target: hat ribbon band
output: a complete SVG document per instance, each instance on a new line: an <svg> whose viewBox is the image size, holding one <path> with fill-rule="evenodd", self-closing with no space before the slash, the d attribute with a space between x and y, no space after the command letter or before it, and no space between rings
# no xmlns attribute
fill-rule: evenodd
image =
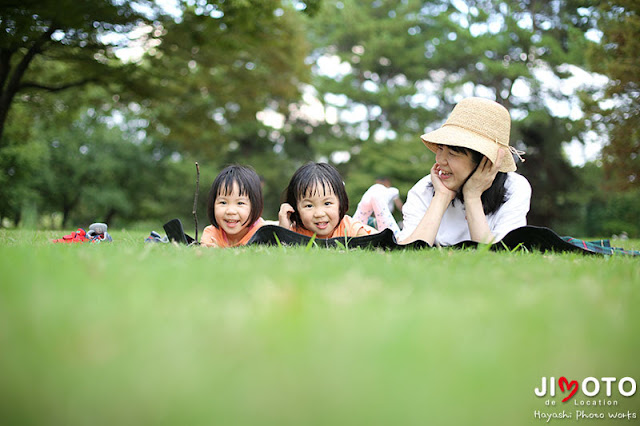
<svg viewBox="0 0 640 426"><path fill-rule="evenodd" d="M527 154L524 151L518 150L514 147L513 146L509 146L509 150L512 154L517 156L520 161L524 163L525 161L525 160L521 155ZM496 143L498 143L497 141L496 139Z"/></svg>

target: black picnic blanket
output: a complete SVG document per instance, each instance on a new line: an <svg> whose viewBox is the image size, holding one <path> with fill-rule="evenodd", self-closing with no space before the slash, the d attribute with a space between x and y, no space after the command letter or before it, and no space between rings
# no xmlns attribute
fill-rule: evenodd
<svg viewBox="0 0 640 426"><path fill-rule="evenodd" d="M496 251L525 249L530 251L551 252L570 252L588 255L623 255L640 256L640 251L611 247L609 240L588 241L566 236L562 237L549 228L528 225L512 230L502 240L491 245L490 250ZM265 225L258 230L246 245L314 245L319 247L336 248L363 248L393 250L417 249L432 248L428 243L419 240L405 245L398 244L391 230L387 229L375 234L361 237L341 237L326 239L319 239L306 236L276 225ZM188 245L198 245L199 243L185 233L182 224L179 219L173 219L163 225L169 240ZM448 247L453 248L474 248L478 246L478 242L470 241L464 241Z"/></svg>
<svg viewBox="0 0 640 426"><path fill-rule="evenodd" d="M401 245L397 243L392 231L387 229L375 234L359 237L340 237L325 239L314 238L312 243L312 237L306 236L276 225L266 225L259 228L246 245L258 244L263 245L281 245L285 246L296 245L307 245L312 244L320 247L333 248L378 248L390 250L413 248L417 249L430 247L425 241L419 241L406 245Z"/></svg>
<svg viewBox="0 0 640 426"><path fill-rule="evenodd" d="M549 228L528 225L512 230L502 240L491 245L490 249L496 251L526 249L530 251L551 252L571 252L589 255L604 255L621 254L638 256L640 252L611 247L608 240L590 241L581 240L570 237L562 237ZM431 248L432 246L423 241L417 241L404 245L398 244L392 232L386 229L376 234L359 237L341 237L326 239L315 239L311 242L312 238L275 225L267 225L260 228L246 245L311 245L330 248L368 248L390 250ZM478 246L478 242L464 241L448 247L457 248L473 248Z"/></svg>

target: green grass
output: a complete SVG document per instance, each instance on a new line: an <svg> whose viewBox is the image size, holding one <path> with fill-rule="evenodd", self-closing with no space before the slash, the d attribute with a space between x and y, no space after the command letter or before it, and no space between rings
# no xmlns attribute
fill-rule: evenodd
<svg viewBox="0 0 640 426"><path fill-rule="evenodd" d="M0 425L516 425L545 423L534 417L534 411L551 412L635 412L640 420L640 394L626 399L613 392L618 407L575 407L573 400L588 400L581 392L564 405L559 389L554 408L533 394L543 375L573 379L631 376L640 383L640 257L588 257L571 254L511 253L441 250L395 252L266 247L253 247L227 250L143 243L145 232L113 231L113 244L58 245L49 242L61 232L1 230L0 239ZM627 421L590 420L597 425L620 424ZM638 240L613 245L639 249Z"/></svg>

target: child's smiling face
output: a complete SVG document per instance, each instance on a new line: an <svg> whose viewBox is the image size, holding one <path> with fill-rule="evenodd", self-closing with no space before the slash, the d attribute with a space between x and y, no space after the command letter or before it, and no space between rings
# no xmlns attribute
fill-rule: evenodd
<svg viewBox="0 0 640 426"><path fill-rule="evenodd" d="M234 182L232 191L226 194L221 192L217 195L214 206L214 212L216 221L219 227L226 233L229 240L232 244L238 242L247 234L250 224L247 222L251 214L251 203L248 195L240 195L238 184Z"/></svg>
<svg viewBox="0 0 640 426"><path fill-rule="evenodd" d="M297 211L303 226L308 230L315 233L320 238L329 238L340 222L340 206L338 198L330 187L325 190L316 186L311 188L302 199L297 201Z"/></svg>

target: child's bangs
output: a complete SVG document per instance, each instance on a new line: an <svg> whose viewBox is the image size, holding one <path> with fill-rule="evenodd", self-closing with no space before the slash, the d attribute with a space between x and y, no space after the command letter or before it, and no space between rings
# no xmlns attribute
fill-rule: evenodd
<svg viewBox="0 0 640 426"><path fill-rule="evenodd" d="M217 196L228 196L232 194L234 188L233 188L236 183L239 191L239 196L249 196L249 192L248 189L241 180L238 179L233 176L227 175L222 180L218 189Z"/></svg>
<svg viewBox="0 0 640 426"><path fill-rule="evenodd" d="M329 182L319 179L312 181L309 186L304 187L300 187L297 193L297 199L301 199L316 196L326 196L330 194L336 194L335 190Z"/></svg>

